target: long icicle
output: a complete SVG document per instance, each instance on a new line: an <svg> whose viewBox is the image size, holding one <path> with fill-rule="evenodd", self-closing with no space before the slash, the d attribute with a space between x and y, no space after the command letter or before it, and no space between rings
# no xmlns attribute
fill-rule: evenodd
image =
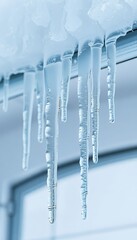
<svg viewBox="0 0 137 240"><path fill-rule="evenodd" d="M102 45L101 43L98 43L91 46L92 62L92 101L91 112L92 130L92 142L93 158L93 162L96 163L98 162L98 144L99 126L99 117L100 99L100 79L101 63Z"/></svg>
<svg viewBox="0 0 137 240"><path fill-rule="evenodd" d="M108 88L108 99L109 115L109 119L110 123L114 123L115 121L115 83L116 67L116 40L112 40L114 41L106 41L106 50L107 54L108 70L107 80Z"/></svg>
<svg viewBox="0 0 137 240"><path fill-rule="evenodd" d="M23 105L23 157L22 168L25 170L29 169L28 168L29 159L30 155L30 145L31 127L32 118L33 106L34 95L35 83L35 72L33 71L29 71L31 72L25 72L24 75L24 88Z"/></svg>
<svg viewBox="0 0 137 240"><path fill-rule="evenodd" d="M61 62L57 62L55 63L51 63L45 67L45 76L46 94L47 98L46 111L46 126L45 130L46 144L46 150L47 172L47 186L49 194L48 195L48 201L49 217L49 221L50 223L54 223L56 214L56 205L57 177L57 173L58 151L58 116L59 100L61 84L62 70L62 64Z"/></svg>
<svg viewBox="0 0 137 240"><path fill-rule="evenodd" d="M67 52L69 53L64 54L62 58L62 76L61 93L61 120L62 122L66 122L67 120L67 109L69 93L69 89L70 79L72 63L72 53L71 53Z"/></svg>
<svg viewBox="0 0 137 240"><path fill-rule="evenodd" d="M36 71L36 90L37 104L38 124L38 142L43 142L44 134L44 116L45 112L44 114L45 102L45 87L44 74L43 65L42 67L38 67Z"/></svg>
<svg viewBox="0 0 137 240"><path fill-rule="evenodd" d="M81 178L81 194L82 206L82 210L81 214L83 219L86 219L87 213L87 204L88 184L87 185L88 177L88 170L89 150L89 144L90 124L90 105L91 107L90 98L90 74L91 58L91 54L90 49L88 46L87 48L83 50L80 54L78 58L78 91L79 111L79 136L80 156L80 166L81 170L80 174Z"/></svg>
<svg viewBox="0 0 137 240"><path fill-rule="evenodd" d="M4 78L4 87L3 85L4 89L3 102L3 111L6 112L7 112L8 108L9 93L9 82L10 76L9 75L5 75Z"/></svg>

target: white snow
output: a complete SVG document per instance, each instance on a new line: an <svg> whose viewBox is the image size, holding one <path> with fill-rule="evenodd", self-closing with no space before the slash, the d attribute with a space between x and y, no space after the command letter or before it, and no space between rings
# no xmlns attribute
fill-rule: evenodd
<svg viewBox="0 0 137 240"><path fill-rule="evenodd" d="M79 38L85 34L85 28L80 28L83 24L82 14L86 11L88 17L88 13L93 21L97 21L102 29L104 29L107 35L112 32L121 30L121 29L125 30L131 28L133 23L137 18L137 0L113 0L109 1L105 0L101 1L89 0L85 2L84 0L61 0L57 1L45 0L1 0L0 3L0 65L2 74L8 71L11 73L19 68L28 65L34 65L40 61L44 54L45 45L50 48L50 41L61 41L69 38L69 33L76 32L79 28L81 34L77 35L77 43L79 42ZM89 35L91 36L96 34L97 30L93 27L91 22L91 29L89 26ZM54 50L54 54L59 51L57 45ZM64 28L65 26L68 32L66 32ZM50 40L47 42L47 37ZM62 48L60 50L62 54Z"/></svg>
<svg viewBox="0 0 137 240"><path fill-rule="evenodd" d="M100 100L100 74L102 46L106 44L108 63L108 78L107 76L108 88L109 118L110 122L114 122L115 118L115 109L114 98L115 94L116 52L116 42L117 38L127 33L137 21L137 0L46 0L0 0L0 76L4 76L4 102L3 109L7 112L8 104L8 89L9 81L8 77L13 73L24 72L24 96L23 119L23 169L28 167L30 151L31 120L32 116L34 89L36 88L38 115L38 141L42 143L43 139L44 126L45 124L46 150L46 157L48 173L47 183L49 195L49 220L52 224L55 220L56 210L57 165L58 159L58 117L59 101L61 97L61 118L64 123L67 119L67 105L69 93L69 85L72 61L72 57L77 46L78 46L78 72L79 76L78 87L79 113L79 134L80 156L81 179L82 216L85 220L87 213L86 199L88 190L87 181L89 146L89 137L92 138L93 158L93 162L97 163L98 159L99 112ZM90 137L90 121L92 121L92 133ZM44 125L44 111L46 116ZM41 68L37 67L42 63ZM92 90L90 87L92 80Z"/></svg>

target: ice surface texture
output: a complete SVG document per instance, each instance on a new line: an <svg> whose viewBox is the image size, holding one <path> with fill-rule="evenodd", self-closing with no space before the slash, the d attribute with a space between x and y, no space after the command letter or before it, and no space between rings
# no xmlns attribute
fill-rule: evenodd
<svg viewBox="0 0 137 240"><path fill-rule="evenodd" d="M29 164L31 135L31 125L33 106L34 92L36 92L38 118L38 141L42 143L44 136L44 129L45 127L46 149L47 177L49 220L51 224L55 221L57 196L57 174L58 152L58 138L59 102L61 111L61 121L67 122L67 108L69 93L69 86L71 73L72 57L76 48L78 51L78 92L79 114L79 136L80 158L80 165L82 218L85 219L87 215L88 171L88 161L90 148L88 139L92 139L93 162L98 163L98 150L100 93L100 75L102 47L105 42L108 65L108 74L107 78L108 92L109 120L111 123L115 121L115 90L116 68L116 42L119 37L124 35L136 25L137 21L137 0L91 0L7 0L0 0L0 79L3 75L4 82L3 95L3 110L6 112L8 108L8 92L11 73L24 72L23 118L23 161L22 165L23 169L27 169Z"/></svg>

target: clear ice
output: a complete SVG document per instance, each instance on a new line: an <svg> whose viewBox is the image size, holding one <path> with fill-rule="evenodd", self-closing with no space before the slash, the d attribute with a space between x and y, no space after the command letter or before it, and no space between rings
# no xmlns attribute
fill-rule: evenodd
<svg viewBox="0 0 137 240"><path fill-rule="evenodd" d="M81 214L83 219L86 219L87 213L87 204L88 184L87 185L88 177L88 169L89 149L89 144L90 124L90 109L91 105L90 96L90 85L91 59L91 52L89 46L87 46L87 48L80 52L78 59L78 92L79 112L79 136L80 156L80 164L81 172L80 170L81 182L81 190L82 206L82 210Z"/></svg>
<svg viewBox="0 0 137 240"><path fill-rule="evenodd" d="M10 76L9 75L5 75L4 78L4 84L3 88L4 86L3 93L4 93L3 96L3 111L6 112L7 112L8 108L8 104L9 94L9 82Z"/></svg>
<svg viewBox="0 0 137 240"><path fill-rule="evenodd" d="M36 73L36 93L37 103L38 125L38 142L43 142L44 134L44 117L45 111L44 113L45 107L45 81L44 74L43 65L41 66L37 66Z"/></svg>
<svg viewBox="0 0 137 240"><path fill-rule="evenodd" d="M82 218L85 219L87 215L87 204L86 202L88 190L87 188L88 168L89 148L88 143L89 145L90 125L90 119L91 101L90 84L91 78L90 80L91 70L91 51L89 47L93 45L96 40L98 41L103 38L103 32L99 25L93 19L89 18L88 13L89 8L91 4L91 1L86 1L86 3L81 0L78 5L76 13L71 8L71 1L72 0L68 1L69 12L68 16L70 16L74 19L78 19L75 23L75 28L71 26L72 20L67 16L67 21L66 26L67 30L71 32L72 36L76 38L78 42L78 89L79 111L79 140L80 152L81 184L82 212ZM93 139L93 154L94 154L93 158L94 162L97 161L98 155L98 127ZM92 117L94 129L94 131L99 120L99 115L97 118L95 112ZM89 31L90 28L93 31ZM96 72L99 69L95 69ZM74 15L77 13L77 16ZM96 77L95 80L96 82ZM96 152L96 157L95 155Z"/></svg>
<svg viewBox="0 0 137 240"><path fill-rule="evenodd" d="M93 4L95 4L95 7L90 9L89 14L96 20L96 22L97 20L104 30L105 34L105 39L107 56L108 68L107 82L108 86L108 101L109 115L109 119L110 123L114 123L115 121L115 93L116 65L116 43L117 39L121 36L123 36L129 31L132 29L133 19L133 12L131 8L126 2L127 1L119 0L112 1L102 0L97 4L96 5L95 0L93 0Z"/></svg>
<svg viewBox="0 0 137 240"><path fill-rule="evenodd" d="M49 34L45 42L44 57L45 77L46 95L47 99L46 108L46 127L45 131L46 141L46 157L48 173L47 182L48 192L49 190L48 198L49 222L52 223L55 221L56 213L56 208L57 174L58 150L58 122L59 100L61 96L62 102L63 107L66 111L68 98L69 82L71 67L72 55L74 51L74 47L71 40L72 38L69 36L64 27L65 13L63 10L64 8L64 0L59 1L48 1L48 5L50 10L51 18L52 16L52 21L49 26ZM63 120L68 116L66 114ZM54 55L55 51L57 55Z"/></svg>
<svg viewBox="0 0 137 240"><path fill-rule="evenodd" d="M45 67L45 75L46 95L47 99L46 108L46 126L45 130L46 144L46 151L47 173L47 178L48 198L49 220L50 223L54 223L56 215L56 205L57 199L56 201L57 189L57 174L58 152L58 118L59 100L61 85L62 70L62 66L61 62L55 62L51 63Z"/></svg>
<svg viewBox="0 0 137 240"><path fill-rule="evenodd" d="M92 65L92 96L91 113L92 131L92 142L93 158L93 162L96 163L98 162L98 145L99 127L99 117L100 99L100 79L101 63L102 45L102 43L97 43L92 46L91 47Z"/></svg>
<svg viewBox="0 0 137 240"><path fill-rule="evenodd" d="M71 74L72 58L73 53L72 52L68 52L64 54L62 58L62 75L61 92L61 120L62 122L66 122L67 120L67 109L69 93L69 86Z"/></svg>
<svg viewBox="0 0 137 240"><path fill-rule="evenodd" d="M32 119L33 105L34 94L35 84L35 72L33 71L29 71L24 73L24 87L23 104L23 155L22 168L25 170L29 169L28 168L29 161L30 155L30 146L31 128Z"/></svg>
<svg viewBox="0 0 137 240"><path fill-rule="evenodd" d="M7 73L14 74L20 72L24 74L23 120L23 169L27 169L30 155L30 138L34 91L36 86L38 117L38 141L43 142L43 133L45 124L46 148L46 155L48 174L47 184L49 193L48 197L49 213L49 220L52 224L55 220L56 204L57 170L58 152L58 117L59 99L61 99L61 119L63 122L67 121L67 109L69 90L69 86L71 71L72 57L77 45L78 53L78 73L79 71L78 84L79 120L80 169L81 167L81 186L82 208L82 216L85 220L87 213L87 205L86 201L87 193L87 181L88 159L89 152L88 145L90 134L90 122L92 122L92 126L91 130L92 134L93 162L98 162L98 146L99 124L100 75L102 46L105 40L108 64L108 77L107 75L108 89L109 121L114 123L115 119L115 101L114 103L115 89L116 57L116 42L119 37L124 35L129 31L137 28L137 0L85 0L24 0L20 1L16 0L0 0L0 28L1 32L0 39L0 65L1 71L0 76L5 76L4 81L3 111L7 111L8 105L9 77ZM44 68L38 65L42 60ZM90 85L92 82L92 89L90 93ZM92 49L89 54L89 49L87 45ZM30 70L23 73L24 69ZM90 53L91 55L91 67L90 64ZM44 123L44 117L46 118Z"/></svg>
<svg viewBox="0 0 137 240"><path fill-rule="evenodd" d="M107 81L108 87L108 99L109 115L109 119L110 123L114 123L115 121L115 84L116 68L116 40L112 40L114 41L106 42L106 51L107 55L108 69Z"/></svg>

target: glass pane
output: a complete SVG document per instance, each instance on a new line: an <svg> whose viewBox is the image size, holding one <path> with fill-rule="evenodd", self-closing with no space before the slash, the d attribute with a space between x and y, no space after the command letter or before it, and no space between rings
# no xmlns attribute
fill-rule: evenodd
<svg viewBox="0 0 137 240"><path fill-rule="evenodd" d="M131 240L136 240L137 234L137 229L127 229L123 230L115 229L115 231L111 231L111 230L105 233L103 231L99 231L96 233L93 232L85 234L75 235L71 237L71 235L68 239L68 237L65 239L75 240L79 240L77 239L81 240L85 239L86 240L92 240L90 239L97 240L128 240L133 239ZM61 238L64 239L66 238Z"/></svg>
<svg viewBox="0 0 137 240"><path fill-rule="evenodd" d="M137 209L136 205L137 201L137 159L133 159L128 161L116 163L94 169L89 171L89 182L88 205L88 215L87 220L83 221L81 218L80 185L80 177L78 173L64 178L58 181L58 203L56 224L52 225L48 224L47 199L47 189L44 187L26 195L24 199L23 211L22 240L70 239L91 239L92 235L92 240L127 239L137 239Z"/></svg>
<svg viewBox="0 0 137 240"><path fill-rule="evenodd" d="M48 237L52 236L54 228L54 225L51 225L48 220L48 213L47 204L48 206L47 197L47 188L45 187L41 187L41 188L32 192L28 194L24 197L23 206L23 213L22 232L22 240L31 240L35 239L35 240L39 239L43 239L45 236Z"/></svg>

